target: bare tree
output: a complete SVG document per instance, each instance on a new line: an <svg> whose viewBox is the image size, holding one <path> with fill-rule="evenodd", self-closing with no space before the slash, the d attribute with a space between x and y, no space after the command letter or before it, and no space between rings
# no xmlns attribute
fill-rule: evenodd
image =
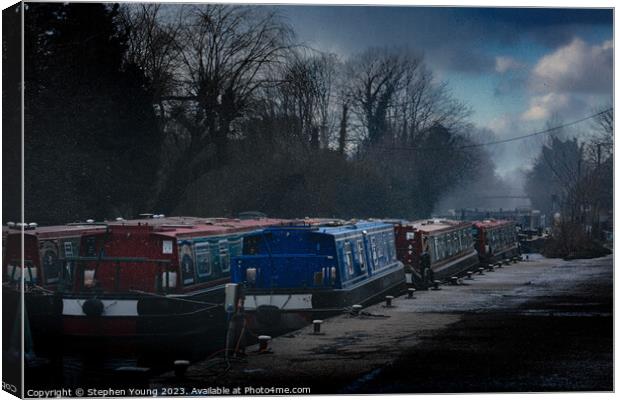
<svg viewBox="0 0 620 400"><path fill-rule="evenodd" d="M127 50L125 54L126 62L140 67L149 81L149 86L161 123L165 123L165 115L164 98L173 94L177 86L175 75L178 69L180 58L179 44L177 40L182 25L180 20L163 20L161 9L161 4L141 4L139 5L125 5L122 9L121 15L123 24L129 33L127 43Z"/></svg>
<svg viewBox="0 0 620 400"><path fill-rule="evenodd" d="M403 83L402 79L412 64L416 64L418 60L410 58L400 52L386 49L368 49L348 64L348 81L351 100L351 110L357 117L364 129L365 137L371 144L378 143L384 139L388 130L388 115L396 100L398 91L402 88Z"/></svg>
<svg viewBox="0 0 620 400"><path fill-rule="evenodd" d="M327 148L329 144L330 130L333 124L332 112L334 84L337 62L335 55L318 52L307 54L303 52L294 52L288 61L281 69L281 82L276 93L269 93L282 114L290 116L292 121L291 132L294 136L309 144L311 148Z"/></svg>
<svg viewBox="0 0 620 400"><path fill-rule="evenodd" d="M269 70L283 61L291 46L292 32L276 13L266 8L216 4L207 4L183 7L184 23L177 35L180 54L179 74L183 76L178 95L167 97L169 101L183 102L183 106L177 108L176 119L186 130L188 137L185 148L169 175L161 201L166 209L177 204L187 185L211 167L226 164L229 158L229 139L235 132L236 123L247 115L254 103L256 93L262 88L273 83L269 78Z"/></svg>

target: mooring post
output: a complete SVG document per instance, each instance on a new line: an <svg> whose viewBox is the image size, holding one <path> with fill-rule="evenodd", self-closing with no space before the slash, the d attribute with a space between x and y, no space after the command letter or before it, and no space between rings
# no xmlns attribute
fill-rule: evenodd
<svg viewBox="0 0 620 400"><path fill-rule="evenodd" d="M362 305L356 304L352 306L352 314L358 316L361 311L363 307Z"/></svg>
<svg viewBox="0 0 620 400"><path fill-rule="evenodd" d="M260 335L258 338L259 342L259 350L258 348L259 353L263 353L268 351L268 345L271 340L271 336L264 335Z"/></svg>
<svg viewBox="0 0 620 400"><path fill-rule="evenodd" d="M453 276L449 279L451 279L451 284L454 285L458 285L458 278L457 276Z"/></svg>
<svg viewBox="0 0 620 400"><path fill-rule="evenodd" d="M387 295L389 296L385 296L385 307L392 307L392 301L394 298L394 296L393 296Z"/></svg>
<svg viewBox="0 0 620 400"><path fill-rule="evenodd" d="M472 274L473 276L473 272L472 271L468 271L466 272L467 278L468 280L472 280L473 279Z"/></svg>
<svg viewBox="0 0 620 400"><path fill-rule="evenodd" d="M319 334L321 331L321 325L323 322L323 320L313 320L314 335L315 334Z"/></svg>
<svg viewBox="0 0 620 400"><path fill-rule="evenodd" d="M441 282L438 280L434 280L433 283L433 290L440 290L439 286Z"/></svg>
<svg viewBox="0 0 620 400"><path fill-rule="evenodd" d="M415 288L408 288L408 297L409 299L413 299L413 296L416 290Z"/></svg>
<svg viewBox="0 0 620 400"><path fill-rule="evenodd" d="M176 377L178 378L182 378L185 374L190 364L191 363L187 360L175 360L174 363L174 372Z"/></svg>
<svg viewBox="0 0 620 400"><path fill-rule="evenodd" d="M484 275L484 269L483 267L479 267L478 270L478 274L480 275Z"/></svg>

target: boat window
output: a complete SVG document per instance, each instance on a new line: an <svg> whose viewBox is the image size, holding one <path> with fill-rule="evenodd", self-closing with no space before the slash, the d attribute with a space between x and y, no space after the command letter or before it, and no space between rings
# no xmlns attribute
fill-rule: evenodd
<svg viewBox="0 0 620 400"><path fill-rule="evenodd" d="M196 243L195 246L196 264L199 277L207 277L213 274L212 273L211 254L209 244L205 242L206 243Z"/></svg>
<svg viewBox="0 0 620 400"><path fill-rule="evenodd" d="M391 255L390 259L393 261L397 260L396 259L395 242L395 240L393 236L390 236L389 241L389 247Z"/></svg>
<svg viewBox="0 0 620 400"><path fill-rule="evenodd" d="M46 241L41 244L40 252L42 271L46 283L50 284L58 282L59 274L60 267L58 261L58 248L56 242L52 241Z"/></svg>
<svg viewBox="0 0 620 400"><path fill-rule="evenodd" d="M252 255L256 254L259 252L259 248L261 240L261 236L255 235L249 235L251 236L246 236L243 240L243 254Z"/></svg>
<svg viewBox="0 0 620 400"><path fill-rule="evenodd" d="M344 243L345 261L347 269L348 272L350 276L354 276L353 258L352 254L351 243L347 241L347 242Z"/></svg>
<svg viewBox="0 0 620 400"><path fill-rule="evenodd" d="M378 265L378 259L377 250L376 239L373 235L371 238L371 249L373 261L373 264L376 268Z"/></svg>
<svg viewBox="0 0 620 400"><path fill-rule="evenodd" d="M234 257L238 256L242 254L242 238L238 238L234 237L236 238L229 238L228 243L229 245L230 257Z"/></svg>
<svg viewBox="0 0 620 400"><path fill-rule="evenodd" d="M457 242L455 233L450 233L449 237L450 239L450 255L452 255L456 254L457 251L456 250Z"/></svg>
<svg viewBox="0 0 620 400"><path fill-rule="evenodd" d="M65 257L74 257L73 247L73 243L70 241L65 241L64 244L64 251Z"/></svg>
<svg viewBox="0 0 620 400"><path fill-rule="evenodd" d="M185 285L190 285L195 282L194 273L194 260L191 242L185 241L180 243L179 250L179 260L181 268L183 283Z"/></svg>
<svg viewBox="0 0 620 400"><path fill-rule="evenodd" d="M357 244L357 248L358 260L361 272L366 270L365 259L365 254L364 250L363 243L360 239L356 242Z"/></svg>
<svg viewBox="0 0 620 400"><path fill-rule="evenodd" d="M85 238L85 255L89 257L96 257L97 255L96 242L96 238L92 236Z"/></svg>
<svg viewBox="0 0 620 400"><path fill-rule="evenodd" d="M377 248L377 255L378 259L379 259L383 258L384 254L384 247L385 243L381 234L377 234L379 242Z"/></svg>
<svg viewBox="0 0 620 400"><path fill-rule="evenodd" d="M459 236L460 232L457 231L452 234L453 238L453 246L454 248L453 253L456 254L460 251L460 243Z"/></svg>
<svg viewBox="0 0 620 400"><path fill-rule="evenodd" d="M442 259L446 257L446 252L447 254L446 248L447 242L446 244L446 239L445 235L442 235L440 238L440 245L441 251L440 258Z"/></svg>
<svg viewBox="0 0 620 400"><path fill-rule="evenodd" d="M219 242L220 267L222 272L229 272L230 270L230 256L227 241L223 240Z"/></svg>

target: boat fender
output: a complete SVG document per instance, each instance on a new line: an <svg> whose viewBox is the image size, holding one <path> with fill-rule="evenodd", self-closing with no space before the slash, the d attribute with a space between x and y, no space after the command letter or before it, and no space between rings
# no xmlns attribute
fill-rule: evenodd
<svg viewBox="0 0 620 400"><path fill-rule="evenodd" d="M277 306L271 305L259 305L256 310L256 316L257 322L261 325L268 327L272 327L276 326L280 324L281 314L281 310Z"/></svg>
<svg viewBox="0 0 620 400"><path fill-rule="evenodd" d="M104 310L104 306L101 300L97 298L90 298L85 301L82 305L82 309L84 313L88 316L93 317L102 315Z"/></svg>

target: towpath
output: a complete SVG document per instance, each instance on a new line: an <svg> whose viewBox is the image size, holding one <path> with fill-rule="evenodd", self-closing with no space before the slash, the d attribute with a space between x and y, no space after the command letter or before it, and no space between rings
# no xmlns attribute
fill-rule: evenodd
<svg viewBox="0 0 620 400"><path fill-rule="evenodd" d="M567 261L536 257L464 280L459 286L445 285L437 291L416 292L414 299L408 299L406 295L396 298L391 309L379 304L365 309L362 316L341 315L324 321L321 335L313 335L312 326L272 340L270 354L258 354L255 346L249 347L247 359L228 363L212 359L191 365L181 381L170 372L151 381L151 387L182 386L187 390L220 387L241 388L241 394L250 394L256 388L310 388L311 393L413 393L592 390L613 390L613 326L612 317L613 277L613 258L609 256L600 259Z"/></svg>

